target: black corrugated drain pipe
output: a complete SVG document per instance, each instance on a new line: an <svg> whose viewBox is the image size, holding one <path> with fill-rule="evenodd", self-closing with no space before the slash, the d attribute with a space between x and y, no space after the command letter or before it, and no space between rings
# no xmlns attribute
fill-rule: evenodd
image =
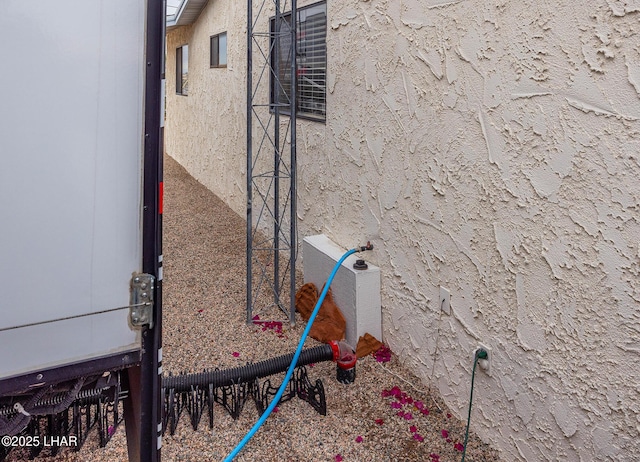
<svg viewBox="0 0 640 462"><path fill-rule="evenodd" d="M166 389L174 389L176 393L188 391L197 386L203 386L212 384L215 388L250 382L258 378L263 378L270 375L287 371L293 359L295 353L291 353L255 363L223 370L214 370L197 373L177 375L170 375L163 378L162 386ZM296 367L324 361L332 360L338 362L337 371L338 380L344 383L352 383L355 378L355 352L347 343L334 341L329 344L322 345L301 351Z"/></svg>

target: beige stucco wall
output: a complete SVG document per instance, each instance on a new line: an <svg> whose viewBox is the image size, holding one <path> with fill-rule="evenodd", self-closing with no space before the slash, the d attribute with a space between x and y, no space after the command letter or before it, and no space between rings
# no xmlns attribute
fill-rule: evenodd
<svg viewBox="0 0 640 462"><path fill-rule="evenodd" d="M481 342L492 350L492 375L477 374L471 427L486 440L502 450L505 460L640 460L640 2L636 0L564 0L555 2L487 0L445 0L367 1L329 1L327 123L298 122L298 211L301 236L323 232L345 247L371 239L377 249L369 257L382 271L384 341L426 382L433 381L459 418L467 414L473 350ZM192 96L169 99L169 111L193 121L190 136L169 133L177 127L167 123L167 150L240 213L244 213L244 35L229 56L239 90L207 86L207 101L193 101L197 76L191 76ZM221 123L218 130L236 141L213 149L210 132L188 114L186 104ZM204 45L225 14L212 14L222 1L209 3ZM452 315L441 314L437 303L440 284L451 290ZM180 33L195 36L204 20ZM171 67L171 47L181 40L170 36L168 62ZM236 25L244 21L244 9L236 10ZM201 159L203 149L216 155Z"/></svg>
<svg viewBox="0 0 640 462"><path fill-rule="evenodd" d="M246 163L246 15L233 14L236 2L232 0L217 0L209 2L195 24L176 28L167 33L166 78L167 112L165 126L165 151L183 165L194 177L224 200L239 214L245 215ZM187 96L177 95L175 81L175 49L188 43L189 59L189 90ZM228 64L226 68L210 68L210 36L227 31Z"/></svg>

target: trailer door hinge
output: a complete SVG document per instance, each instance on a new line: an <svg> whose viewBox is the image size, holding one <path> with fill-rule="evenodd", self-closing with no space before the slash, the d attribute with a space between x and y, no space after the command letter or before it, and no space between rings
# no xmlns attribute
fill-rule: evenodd
<svg viewBox="0 0 640 462"><path fill-rule="evenodd" d="M153 314L154 300L155 278L153 275L144 273L134 273L131 280L130 305L130 321L133 326L138 327L147 325L153 329Z"/></svg>

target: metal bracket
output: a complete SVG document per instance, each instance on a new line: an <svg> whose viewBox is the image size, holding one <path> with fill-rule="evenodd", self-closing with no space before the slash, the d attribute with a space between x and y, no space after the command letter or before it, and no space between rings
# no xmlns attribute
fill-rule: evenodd
<svg viewBox="0 0 640 462"><path fill-rule="evenodd" d="M154 300L155 278L153 275L142 273L134 273L131 280L130 309L130 321L133 326L138 327L146 325L153 329L153 312Z"/></svg>

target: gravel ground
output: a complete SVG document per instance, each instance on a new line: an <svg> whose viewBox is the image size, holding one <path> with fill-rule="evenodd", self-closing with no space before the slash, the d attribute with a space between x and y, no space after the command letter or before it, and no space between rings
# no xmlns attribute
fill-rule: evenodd
<svg viewBox="0 0 640 462"><path fill-rule="evenodd" d="M178 373L239 366L294 351L304 326L300 318L294 328L285 323L281 336L274 330L245 324L245 220L229 209L223 202L197 182L171 158L165 159L164 250L164 335L163 356L164 370ZM434 462L457 461L461 460L460 444L464 441L465 423L452 416L436 392L431 392L391 354L389 362L378 362L372 355L358 361L356 383L344 386L335 380L335 364L320 363L308 368L310 380L322 379L327 397L327 416L321 416L306 403L296 398L279 406L235 460L240 461L399 461ZM167 432L163 440L162 459L168 461L220 461L231 451L257 419L258 415L252 402L248 402L235 422L222 407L216 405L214 427L210 431L205 414L197 431L192 429L185 411L173 437ZM98 448L95 430L79 452L64 450L55 459L42 457L36 460L101 461L127 461L124 424L119 426L106 448ZM468 462L499 461L498 453L470 433L466 458ZM272 376L272 382L277 386L283 374ZM308 338L306 348L319 344Z"/></svg>

